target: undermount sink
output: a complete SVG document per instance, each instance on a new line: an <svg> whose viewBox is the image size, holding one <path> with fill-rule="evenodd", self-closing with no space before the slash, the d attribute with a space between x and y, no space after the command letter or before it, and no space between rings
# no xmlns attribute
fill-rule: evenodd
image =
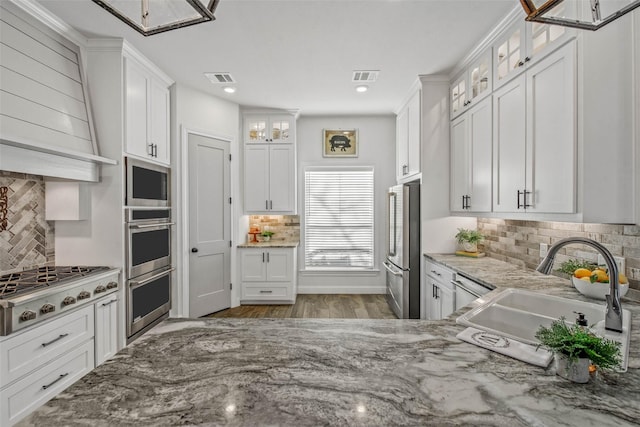
<svg viewBox="0 0 640 427"><path fill-rule="evenodd" d="M595 324L594 329L598 335L622 343L621 352L623 359L621 371L626 372L630 337L631 315L628 310L623 310L623 332L619 333L604 329L605 305L586 302L564 298L518 289L505 289L474 309L457 318L457 323L476 328L532 345L538 345L539 341L534 336L540 326L549 327L554 320L564 317L567 324L573 324L576 317L576 312L584 313L590 326Z"/></svg>

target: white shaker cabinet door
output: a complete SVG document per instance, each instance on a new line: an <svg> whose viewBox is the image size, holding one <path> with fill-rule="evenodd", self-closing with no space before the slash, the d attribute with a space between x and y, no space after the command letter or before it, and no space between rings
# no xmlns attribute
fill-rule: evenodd
<svg viewBox="0 0 640 427"><path fill-rule="evenodd" d="M468 116L465 114L454 120L451 124L451 196L450 205L451 211L458 212L466 211L467 201L467 197L469 194L469 174L470 166L468 124Z"/></svg>
<svg viewBox="0 0 640 427"><path fill-rule="evenodd" d="M526 200L531 205L526 211L545 213L575 213L576 161L576 118L575 43L570 43L533 66L527 72L527 163L526 174L527 190L531 191Z"/></svg>
<svg viewBox="0 0 640 427"><path fill-rule="evenodd" d="M142 157L149 157L151 152L149 147L147 111L149 107L148 103L149 99L148 93L149 87L149 82L145 71L135 64L132 60L125 58L125 108L126 112L125 117L125 147L127 153L136 155Z"/></svg>
<svg viewBox="0 0 640 427"><path fill-rule="evenodd" d="M467 203L468 209L473 212L490 212L492 208L492 137L493 133L492 112L491 98L487 98L468 111L468 124L470 139L470 189L471 196Z"/></svg>
<svg viewBox="0 0 640 427"><path fill-rule="evenodd" d="M295 266L293 264L293 249L272 249L267 252L267 281L272 282L288 282L292 281Z"/></svg>
<svg viewBox="0 0 640 427"><path fill-rule="evenodd" d="M156 81L152 81L150 87L150 143L154 145L154 160L164 163L168 165L170 161L169 124L170 120L169 115L170 110L169 91L165 86Z"/></svg>
<svg viewBox="0 0 640 427"><path fill-rule="evenodd" d="M504 86L494 93L493 101L494 109L494 129L493 144L494 166L494 195L493 210L497 212L518 212L518 206L522 206L524 197L522 193L525 189L525 148L526 130L525 123L526 117L525 78L524 74Z"/></svg>
<svg viewBox="0 0 640 427"><path fill-rule="evenodd" d="M291 144L274 145L269 145L269 210L278 213L295 212L295 169L294 146Z"/></svg>
<svg viewBox="0 0 640 427"><path fill-rule="evenodd" d="M245 211L250 212L263 212L268 210L269 190L269 145L247 145L245 148L244 169L245 167L244 180L244 193Z"/></svg>
<svg viewBox="0 0 640 427"><path fill-rule="evenodd" d="M245 282L260 281L258 282L266 281L267 277L267 250L255 249L243 249L239 251L241 255L240 264L241 262L241 281Z"/></svg>

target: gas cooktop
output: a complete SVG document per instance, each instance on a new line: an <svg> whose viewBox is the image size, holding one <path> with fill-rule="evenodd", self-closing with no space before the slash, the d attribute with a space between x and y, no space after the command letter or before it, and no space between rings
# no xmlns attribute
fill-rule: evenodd
<svg viewBox="0 0 640 427"><path fill-rule="evenodd" d="M13 298L20 295L49 287L60 285L81 277L87 276L104 271L109 270L109 267L99 266L48 266L24 271L11 273L0 276L0 299L4 299Z"/></svg>

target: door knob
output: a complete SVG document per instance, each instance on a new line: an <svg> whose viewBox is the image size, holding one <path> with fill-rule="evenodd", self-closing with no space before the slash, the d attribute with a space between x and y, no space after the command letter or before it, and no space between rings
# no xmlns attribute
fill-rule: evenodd
<svg viewBox="0 0 640 427"><path fill-rule="evenodd" d="M198 249L194 247L194 248L191 249L192 254L193 253L197 253L198 251Z"/></svg>

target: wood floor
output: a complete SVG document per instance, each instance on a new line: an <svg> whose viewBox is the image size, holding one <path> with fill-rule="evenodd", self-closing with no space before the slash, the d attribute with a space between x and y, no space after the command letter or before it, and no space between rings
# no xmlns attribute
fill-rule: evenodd
<svg viewBox="0 0 640 427"><path fill-rule="evenodd" d="M205 317L244 318L321 318L376 319L397 319L388 306L384 295L353 295L299 294L294 305L243 305L211 314Z"/></svg>

